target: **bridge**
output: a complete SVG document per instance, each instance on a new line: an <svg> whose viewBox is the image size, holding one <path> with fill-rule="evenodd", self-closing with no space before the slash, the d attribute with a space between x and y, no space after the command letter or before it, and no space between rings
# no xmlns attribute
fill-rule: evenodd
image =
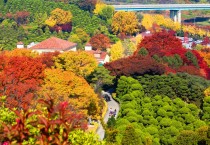
<svg viewBox="0 0 210 145"><path fill-rule="evenodd" d="M136 5L132 4L134 5L111 5L115 7L115 11L143 11L160 10L170 10L170 18L174 20L176 22L180 22L181 24L181 11L184 10L210 10L210 4L153 4L149 5L135 4Z"/></svg>

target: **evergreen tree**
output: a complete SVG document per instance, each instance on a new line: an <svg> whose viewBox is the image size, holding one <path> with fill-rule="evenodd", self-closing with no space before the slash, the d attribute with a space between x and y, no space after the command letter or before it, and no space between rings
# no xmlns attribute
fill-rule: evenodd
<svg viewBox="0 0 210 145"><path fill-rule="evenodd" d="M142 143L140 138L135 131L135 129L130 125L129 124L126 128L126 129L123 136L121 144L124 145L141 145Z"/></svg>

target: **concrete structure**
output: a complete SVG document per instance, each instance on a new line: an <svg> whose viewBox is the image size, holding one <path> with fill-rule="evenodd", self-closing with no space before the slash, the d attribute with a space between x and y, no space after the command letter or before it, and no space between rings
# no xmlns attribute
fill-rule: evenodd
<svg viewBox="0 0 210 145"><path fill-rule="evenodd" d="M62 53L62 52L69 51L76 51L76 48L77 44L72 42L69 42L69 41L54 37L50 37L52 38L49 38L29 48L29 49L39 52L37 53L53 52L58 51Z"/></svg>
<svg viewBox="0 0 210 145"><path fill-rule="evenodd" d="M116 11L122 11L120 10L127 11L140 11L163 10L170 10L170 18L174 20L176 22L181 22L181 10L210 10L210 4L154 4L148 5L137 4L133 5L113 5Z"/></svg>
<svg viewBox="0 0 210 145"><path fill-rule="evenodd" d="M181 10L170 10L170 17L174 22L178 22L181 23Z"/></svg>

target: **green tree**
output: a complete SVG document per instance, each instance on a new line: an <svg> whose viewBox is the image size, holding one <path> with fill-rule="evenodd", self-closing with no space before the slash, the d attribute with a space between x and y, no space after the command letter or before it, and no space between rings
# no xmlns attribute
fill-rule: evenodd
<svg viewBox="0 0 210 145"><path fill-rule="evenodd" d="M108 119L107 126L109 128L114 128L115 124L116 126L116 121L113 115L112 117Z"/></svg>
<svg viewBox="0 0 210 145"><path fill-rule="evenodd" d="M72 132L68 135L69 141L70 142L74 145L105 145L105 141L99 141L98 136L91 132L89 133L85 132L81 130L76 130Z"/></svg>
<svg viewBox="0 0 210 145"><path fill-rule="evenodd" d="M95 84L95 89L96 91L106 85L107 86L109 86L113 84L113 81L115 77L110 75L110 71L108 70L103 66L98 66L87 78L87 80L91 83Z"/></svg>
<svg viewBox="0 0 210 145"><path fill-rule="evenodd" d="M128 125L126 128L125 132L124 132L121 144L124 145L141 145L142 143L140 137L139 135L138 137L138 135L133 127L134 126Z"/></svg>
<svg viewBox="0 0 210 145"><path fill-rule="evenodd" d="M180 135L179 135L174 143L174 145L197 145L199 138L198 134L196 132L189 130L185 130L181 132Z"/></svg>

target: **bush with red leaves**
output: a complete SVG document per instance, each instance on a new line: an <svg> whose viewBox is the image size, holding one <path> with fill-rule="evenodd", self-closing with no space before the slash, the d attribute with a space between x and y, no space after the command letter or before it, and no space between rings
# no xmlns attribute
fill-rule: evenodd
<svg viewBox="0 0 210 145"><path fill-rule="evenodd" d="M55 106L54 100L51 98L46 100L40 99L39 103L45 105L42 107L46 107L46 109L34 111L25 110L21 112L16 110L13 112L17 115L16 123L12 124L8 124L2 123L2 127L0 127L0 142L5 142L9 145L14 143L20 145L24 144L22 142L28 141L33 138L34 144L43 144L47 145L51 144L58 145L62 145L73 144L69 140L68 135L74 130L78 129L87 130L87 122L85 117L83 114L73 111L70 106L69 102L62 102L56 105ZM30 131L29 126L33 128L34 131Z"/></svg>
<svg viewBox="0 0 210 145"><path fill-rule="evenodd" d="M194 66L181 66L180 68L175 71L180 72L185 72L192 75L195 75L205 77L200 73L200 69L199 69Z"/></svg>
<svg viewBox="0 0 210 145"><path fill-rule="evenodd" d="M123 75L128 76L137 76L146 74L155 75L159 75L164 74L165 70L165 66L157 62L152 58L149 56L130 56L132 57L124 58L108 63L107 62L104 66L112 73L110 74L118 77Z"/></svg>

